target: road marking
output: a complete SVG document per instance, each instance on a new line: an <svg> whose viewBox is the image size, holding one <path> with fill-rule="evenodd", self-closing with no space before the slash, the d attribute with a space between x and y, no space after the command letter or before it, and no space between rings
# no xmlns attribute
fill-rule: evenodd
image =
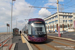
<svg viewBox="0 0 75 50"><path fill-rule="evenodd" d="M21 35L22 43L26 43L25 40L25 39L21 33Z"/></svg>

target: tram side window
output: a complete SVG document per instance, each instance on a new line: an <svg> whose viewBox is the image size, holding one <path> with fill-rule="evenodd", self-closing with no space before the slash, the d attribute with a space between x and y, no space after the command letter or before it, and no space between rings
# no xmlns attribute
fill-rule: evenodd
<svg viewBox="0 0 75 50"><path fill-rule="evenodd" d="M31 35L31 25L28 25L28 34Z"/></svg>

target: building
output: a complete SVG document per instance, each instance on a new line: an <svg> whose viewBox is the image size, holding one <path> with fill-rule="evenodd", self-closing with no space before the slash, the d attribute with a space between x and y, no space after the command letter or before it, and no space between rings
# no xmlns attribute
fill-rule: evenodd
<svg viewBox="0 0 75 50"><path fill-rule="evenodd" d="M63 31L71 28L75 28L75 23L74 25L75 17L75 13L63 12L59 12L60 24L60 31ZM58 32L58 18L57 13L54 14L49 16L45 18L44 18L46 25L46 29L48 33L49 30L53 31L57 30Z"/></svg>

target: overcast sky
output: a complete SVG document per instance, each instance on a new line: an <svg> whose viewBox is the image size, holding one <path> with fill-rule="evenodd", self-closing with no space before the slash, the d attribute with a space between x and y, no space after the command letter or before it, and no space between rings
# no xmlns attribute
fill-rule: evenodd
<svg viewBox="0 0 75 50"><path fill-rule="evenodd" d="M44 7L57 8L57 3L56 5L57 0L17 0L13 2L13 20L12 21L13 21L12 25L13 23L12 27L15 28L16 26L16 19L17 21L17 26L20 30L24 27L25 23L26 23L28 22L24 20L26 19L35 18L44 18L49 16L54 13L56 13L57 9L53 9L39 8L31 8L28 6L35 6L40 7ZM11 9L12 0L0 0L0 32L6 32L7 30L6 24L8 23L11 24ZM75 0L59 0L59 5L60 3L59 7L59 11L66 12L75 12L75 5L74 7L75 3Z"/></svg>

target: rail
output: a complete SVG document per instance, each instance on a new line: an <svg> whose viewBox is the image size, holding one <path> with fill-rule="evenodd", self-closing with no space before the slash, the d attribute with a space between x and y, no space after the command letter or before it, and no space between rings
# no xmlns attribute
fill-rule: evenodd
<svg viewBox="0 0 75 50"><path fill-rule="evenodd" d="M0 42L0 50L10 50L10 47L12 43L12 36L13 35L9 34L6 39L6 36L5 39L1 41Z"/></svg>

